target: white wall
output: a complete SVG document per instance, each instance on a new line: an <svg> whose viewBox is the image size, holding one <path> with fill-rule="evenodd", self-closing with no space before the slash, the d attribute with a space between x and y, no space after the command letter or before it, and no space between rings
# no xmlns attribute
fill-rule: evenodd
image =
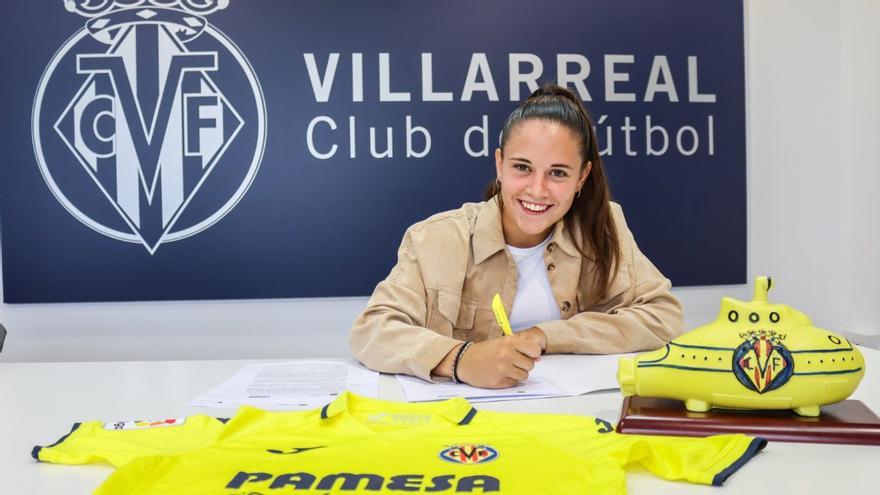
<svg viewBox="0 0 880 495"><path fill-rule="evenodd" d="M770 299L787 303L807 312L818 325L834 330L880 336L880 292L874 287L880 279L880 263L872 251L880 239L880 196L873 188L880 183L880 171L872 144L880 132L880 83L880 3L872 0L746 0L746 26L748 154L748 275L770 274L776 282ZM365 304L366 298L338 298L334 299L40 305L0 305L0 319L11 332L1 359L9 361L169 359L343 356L348 354L347 335L349 326ZM713 319L722 295L750 299L750 285L676 289L686 308L686 325L693 327Z"/></svg>
<svg viewBox="0 0 880 495"><path fill-rule="evenodd" d="M877 27L880 20L880 3L875 0L850 0L843 3L841 11L841 44L840 77L842 82L841 115L841 164L830 164L832 170L840 170L843 176L844 193L841 199L844 209L843 257L842 270L846 275L845 306L845 318L853 332L878 335L873 342L880 344L880 238L880 156L876 148L880 131L880 33Z"/></svg>
<svg viewBox="0 0 880 495"><path fill-rule="evenodd" d="M771 297L805 311L820 326L839 329L844 323L842 287L846 278L840 267L843 254L842 246L843 186L840 168L841 79L837 69L841 57L840 40L840 7L838 2L823 0L755 1L747 3L749 206L749 263L751 272L772 274L778 284Z"/></svg>

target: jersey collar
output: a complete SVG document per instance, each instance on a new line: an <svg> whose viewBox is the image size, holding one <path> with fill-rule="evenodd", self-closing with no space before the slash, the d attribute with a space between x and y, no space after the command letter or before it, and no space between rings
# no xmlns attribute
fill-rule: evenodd
<svg viewBox="0 0 880 495"><path fill-rule="evenodd" d="M346 413L368 410L380 411L385 410L403 413L415 413L430 414L442 417L451 423L459 425L466 425L470 423L478 411L463 398L456 398L438 402L422 403L406 403L367 398L350 392L344 392L338 398L324 406L321 410L321 419L325 420Z"/></svg>

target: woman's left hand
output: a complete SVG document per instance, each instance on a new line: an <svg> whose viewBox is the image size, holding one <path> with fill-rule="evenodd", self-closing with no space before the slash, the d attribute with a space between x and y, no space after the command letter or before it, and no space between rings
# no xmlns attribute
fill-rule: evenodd
<svg viewBox="0 0 880 495"><path fill-rule="evenodd" d="M547 347L547 339L545 334L540 328L536 327L531 327L531 328L514 333L514 335L529 340L538 344L541 348L543 354Z"/></svg>

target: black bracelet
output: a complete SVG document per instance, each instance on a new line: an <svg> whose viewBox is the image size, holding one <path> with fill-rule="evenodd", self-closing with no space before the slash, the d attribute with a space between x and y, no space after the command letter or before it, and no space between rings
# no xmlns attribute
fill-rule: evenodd
<svg viewBox="0 0 880 495"><path fill-rule="evenodd" d="M467 349L474 342L470 341L465 341L459 348L454 359L452 367L452 378L455 383L462 383L458 375L458 367L461 358L464 353Z"/></svg>

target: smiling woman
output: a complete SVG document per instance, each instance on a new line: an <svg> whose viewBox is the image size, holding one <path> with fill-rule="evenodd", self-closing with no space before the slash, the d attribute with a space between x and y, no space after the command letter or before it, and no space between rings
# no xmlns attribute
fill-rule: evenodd
<svg viewBox="0 0 880 495"><path fill-rule="evenodd" d="M507 118L495 157L496 179L487 190L486 202L465 204L457 210L441 213L408 228L398 252L398 263L375 290L365 310L354 323L350 340L356 357L368 367L383 372L411 374L430 381L432 376L447 377L479 387L504 388L525 381L542 353L621 353L659 348L682 332L682 307L670 291L671 284L639 250L625 222L620 206L612 203L591 120L579 99L565 88L550 85L537 90ZM504 335L490 305L496 293L510 312L513 335Z"/></svg>

